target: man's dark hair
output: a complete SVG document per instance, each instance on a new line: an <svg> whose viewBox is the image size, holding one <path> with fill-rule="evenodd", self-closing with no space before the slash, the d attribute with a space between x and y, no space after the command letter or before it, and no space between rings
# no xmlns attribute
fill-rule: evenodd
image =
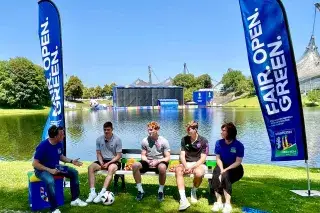
<svg viewBox="0 0 320 213"><path fill-rule="evenodd" d="M52 125L48 130L48 134L50 138L54 138L55 137L59 134L59 130L63 130L63 127L54 125Z"/></svg>
<svg viewBox="0 0 320 213"><path fill-rule="evenodd" d="M226 123L221 126L221 129L226 128L227 134L228 134L226 139L228 140L232 140L236 139L237 131L236 127L235 126L232 122L228 122L230 123Z"/></svg>
<svg viewBox="0 0 320 213"><path fill-rule="evenodd" d="M105 122L103 126L104 129L110 127L112 130L113 128L112 122L108 121L109 122Z"/></svg>

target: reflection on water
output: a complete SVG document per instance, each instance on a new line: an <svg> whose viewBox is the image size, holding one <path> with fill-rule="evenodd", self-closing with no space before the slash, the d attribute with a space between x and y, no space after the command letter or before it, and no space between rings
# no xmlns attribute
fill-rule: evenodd
<svg viewBox="0 0 320 213"><path fill-rule="evenodd" d="M102 110L93 112L85 111L70 111L66 112L67 137L67 155L72 158L79 157L83 160L95 160L96 156L95 149L95 139L103 133L102 129L103 123L110 120L114 123L114 132L122 139L124 148L140 148L140 142L146 135L146 124L153 120L159 122L161 127L160 132L170 143L172 150L179 150L181 137L185 135L185 124L194 119L199 121L199 132L209 140L210 152L213 153L215 141L220 138L220 125L226 121L231 121L236 124L238 131L238 139L243 142L245 149L244 163L264 164L293 165L305 166L303 161L285 162L277 162L275 163L270 161L271 156L270 145L261 113L259 109L208 108L208 109L171 110L166 111L150 110ZM39 142L43 126L46 119L46 115L30 115L26 116L0 117L0 158L9 160L14 159L25 160L31 158L35 147ZM320 131L315 118L320 117L320 109L304 109L310 164L313 167L320 167L320 152L319 135Z"/></svg>

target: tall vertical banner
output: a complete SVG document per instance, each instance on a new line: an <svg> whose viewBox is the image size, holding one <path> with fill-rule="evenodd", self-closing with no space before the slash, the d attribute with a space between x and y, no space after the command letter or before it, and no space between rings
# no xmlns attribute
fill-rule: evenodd
<svg viewBox="0 0 320 213"><path fill-rule="evenodd" d="M38 32L40 41L42 61L43 61L44 73L49 91L51 99L51 109L43 131L42 138L44 141L48 136L47 131L51 125L55 125L65 127L64 108L64 94L63 73L62 52L61 27L59 12L57 8L54 3L49 0L41 0L38 2L39 8L39 30ZM64 142L64 154L66 154L66 146Z"/></svg>
<svg viewBox="0 0 320 213"><path fill-rule="evenodd" d="M239 0L241 11L251 73L262 112L271 145L272 153L271 161L278 161L304 160L308 159L304 120L301 99L294 54L287 20L284 8L280 0Z"/></svg>

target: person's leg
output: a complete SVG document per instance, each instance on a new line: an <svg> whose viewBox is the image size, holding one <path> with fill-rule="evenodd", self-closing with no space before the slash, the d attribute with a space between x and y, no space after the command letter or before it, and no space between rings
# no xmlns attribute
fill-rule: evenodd
<svg viewBox="0 0 320 213"><path fill-rule="evenodd" d="M37 177L45 183L45 185L49 201L50 205L50 210L53 211L56 209L57 209L57 203L55 193L55 183L53 175L46 171L36 171L35 173L36 177Z"/></svg>
<svg viewBox="0 0 320 213"><path fill-rule="evenodd" d="M222 175L223 177L223 184L225 200L226 200L223 210L223 212L231 212L232 210L231 201L232 187L232 183L236 182L236 181L240 180L243 175L243 170L242 165L241 165L236 168L229 170Z"/></svg>
<svg viewBox="0 0 320 213"><path fill-rule="evenodd" d="M78 171L75 169L71 167L68 167L67 172L66 174L61 174L65 177L69 178L70 180L71 199L71 206L79 206L83 207L87 205L87 203L83 201L79 198L80 193L79 182Z"/></svg>
<svg viewBox="0 0 320 213"><path fill-rule="evenodd" d="M159 184L158 195L158 199L159 201L163 201L164 199L164 193L163 191L166 180L166 176L167 164L165 163L160 163L160 165L159 163L157 167L159 174Z"/></svg>
<svg viewBox="0 0 320 213"><path fill-rule="evenodd" d="M207 170L205 165L201 165L199 166L193 170L194 177L193 184L193 188L191 190L191 203L197 203L197 197L196 192L199 186L201 185L203 177L206 171Z"/></svg>
<svg viewBox="0 0 320 213"><path fill-rule="evenodd" d="M212 187L211 192L215 194L217 199L217 202L222 202L222 198L221 196L223 192L223 191L220 179L219 178L221 171L219 167L220 166L216 166L213 171L212 184L211 183Z"/></svg>
<svg viewBox="0 0 320 213"><path fill-rule="evenodd" d="M88 167L88 176L90 191L88 198L86 201L88 203L92 202L97 196L97 194L95 190L95 172L101 170L101 167L98 161L94 162Z"/></svg>
<svg viewBox="0 0 320 213"><path fill-rule="evenodd" d="M101 167L98 162L93 162L88 168L88 173L89 185L90 189L94 189L92 190L91 191L91 192L95 192L95 172L101 170Z"/></svg>
<svg viewBox="0 0 320 213"><path fill-rule="evenodd" d="M141 180L141 173L145 173L149 168L149 164L145 161L140 160L142 161L134 163L132 167L133 171L133 176L137 185L138 193L136 197L137 202L142 200L144 195L144 191L142 187Z"/></svg>
<svg viewBox="0 0 320 213"><path fill-rule="evenodd" d="M103 188L108 189L109 186L111 181L112 181L113 176L118 169L118 168L117 164L110 164L108 168L108 174L103 185Z"/></svg>
<svg viewBox="0 0 320 213"><path fill-rule="evenodd" d="M223 190L221 186L221 182L219 178L221 171L219 167L220 166L216 166L213 171L213 174L211 186L211 191L216 197L216 202L214 202L212 210L213 212L217 212L221 210L223 208L222 197Z"/></svg>
<svg viewBox="0 0 320 213"><path fill-rule="evenodd" d="M76 169L69 167L68 168L67 173L62 175L70 179L70 183L71 197L71 201L73 201L79 198L80 192L79 184L78 171Z"/></svg>
<svg viewBox="0 0 320 213"><path fill-rule="evenodd" d="M166 179L166 175L167 165L165 163L161 163L158 165L159 177L159 185L165 185Z"/></svg>
<svg viewBox="0 0 320 213"><path fill-rule="evenodd" d="M235 182L241 179L243 175L243 169L242 165L241 165L236 168L232 169L231 169L226 172L222 175L223 180L223 184L224 194L226 201L226 203L231 203L232 185Z"/></svg>
<svg viewBox="0 0 320 213"><path fill-rule="evenodd" d="M107 190L109 186L111 181L112 181L113 176L117 170L118 168L117 164L113 163L111 165L110 163L107 169L108 173L106 178L105 179L103 186L103 187L100 192L95 198L93 201L94 203L98 203L101 202L101 198L102 196Z"/></svg>
<svg viewBox="0 0 320 213"><path fill-rule="evenodd" d="M139 183L141 187L141 188L139 187L138 190L139 191L143 191L142 187L141 185L141 175L140 171L142 168L142 163L140 162L135 162L132 166L133 176L137 185L137 187Z"/></svg>
<svg viewBox="0 0 320 213"><path fill-rule="evenodd" d="M184 176L184 169L185 169L183 165L182 164L178 166L177 165L175 172L176 179L177 185L179 192L180 196L180 200L179 211L182 211L190 207L190 204L186 197L185 190L184 179L183 174Z"/></svg>

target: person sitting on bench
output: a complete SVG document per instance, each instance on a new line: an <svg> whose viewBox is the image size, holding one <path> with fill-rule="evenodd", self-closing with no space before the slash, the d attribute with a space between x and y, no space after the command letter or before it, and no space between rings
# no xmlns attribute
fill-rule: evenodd
<svg viewBox="0 0 320 213"><path fill-rule="evenodd" d="M232 184L242 178L244 173L242 165L241 165L244 154L244 147L242 143L236 139L237 129L232 122L221 125L221 133L222 139L217 141L215 146L215 150L217 165L213 172L213 176L211 184L211 192L214 193L217 199L213 206L212 211L217 212L223 209L223 213L231 213L232 209L230 201L231 201ZM225 199L225 203L223 206L222 199L222 194L224 194Z"/></svg>
<svg viewBox="0 0 320 213"><path fill-rule="evenodd" d="M181 142L180 165L176 169L176 180L180 196L180 202L179 211L182 211L190 207L190 204L186 197L185 190L184 179L183 174L194 174L193 187L191 191L191 203L197 203L197 197L196 192L202 181L204 174L209 170L205 164L206 158L208 154L209 147L208 145L208 141L205 137L198 135L198 122L192 121L187 124L186 129L188 135L182 138Z"/></svg>
<svg viewBox="0 0 320 213"><path fill-rule="evenodd" d="M79 159L73 160L68 158L63 155L63 146L62 142L65 136L63 128L52 125L48 130L49 138L43 141L37 146L32 165L34 168L36 177L42 180L45 184L47 190L50 207L51 212L56 213L60 213L60 210L56 207L58 206L55 194L55 186L54 175L58 175L70 178L71 198L71 206L80 206L82 207L87 205L87 203L79 199L80 192L79 183L78 171L71 167L63 166L65 171L58 170L59 166L59 161L67 163L71 163L77 166L82 166L82 162L79 161Z"/></svg>
<svg viewBox="0 0 320 213"><path fill-rule="evenodd" d="M141 201L143 199L144 193L141 182L141 173L144 173L148 171L155 171L159 176L159 180L158 201L164 201L164 186L166 179L166 172L170 158L170 147L168 141L163 137L159 135L160 126L157 122L153 121L147 124L148 132L148 137L144 138L141 143L141 161L134 163L132 167L133 171L133 176L135 180L137 185L138 191L136 198L137 201Z"/></svg>
<svg viewBox="0 0 320 213"><path fill-rule="evenodd" d="M103 126L104 134L96 139L96 147L97 161L93 162L88 168L88 174L90 190L89 196L86 202L91 203L92 202L97 203L101 202L101 198L103 194L107 191L109 185L116 171L121 169L121 165L120 160L122 152L122 142L120 138L113 133L113 126L111 122L106 122ZM99 170L107 170L108 172L107 176L105 179L101 192L98 195L95 190L95 172Z"/></svg>

